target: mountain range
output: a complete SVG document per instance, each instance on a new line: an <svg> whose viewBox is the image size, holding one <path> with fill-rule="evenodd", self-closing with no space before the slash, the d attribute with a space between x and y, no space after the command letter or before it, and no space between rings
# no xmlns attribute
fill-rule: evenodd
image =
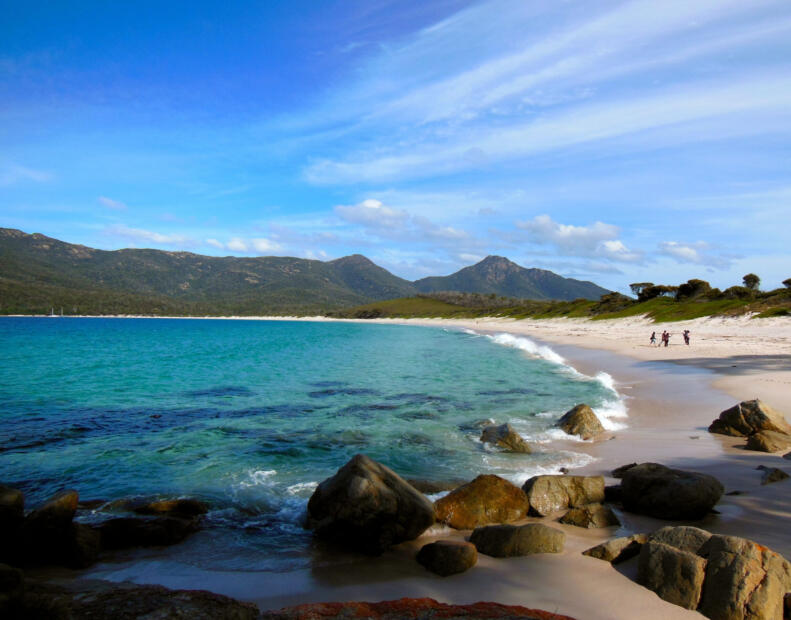
<svg viewBox="0 0 791 620"><path fill-rule="evenodd" d="M48 313L52 307L68 314L109 314L250 315L322 312L382 300L440 291L458 291L537 299L596 299L609 291L590 282L566 278L545 270L524 268L502 257L490 256L449 276L424 278L413 282L397 277L360 254L325 262L291 257L211 257L192 253L144 249L100 250L64 242L37 233L29 234L14 229L0 228L0 314Z"/></svg>

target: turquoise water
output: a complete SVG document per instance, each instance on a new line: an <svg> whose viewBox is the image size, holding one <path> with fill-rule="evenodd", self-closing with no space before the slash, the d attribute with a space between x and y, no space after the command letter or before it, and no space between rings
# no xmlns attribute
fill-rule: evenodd
<svg viewBox="0 0 791 620"><path fill-rule="evenodd" d="M206 522L216 546L210 561L225 566L244 549L250 566L269 570L287 566L271 558L300 557L310 538L299 525L307 500L318 481L330 476L355 453L365 453L405 476L439 480L472 478L480 473L498 473L518 483L536 473L585 462L585 455L552 449L553 422L574 404L585 402L602 412L622 413L622 407L606 376L586 377L569 368L558 355L523 338L418 327L370 324L273 321L138 319L0 318L0 481L24 489L30 507L64 486L76 488L84 499L111 499L140 495L180 495L204 497L214 507ZM511 422L528 440L544 442L538 455L508 455L483 447L475 421L488 418L498 423ZM253 560L249 550L266 551L267 561Z"/></svg>

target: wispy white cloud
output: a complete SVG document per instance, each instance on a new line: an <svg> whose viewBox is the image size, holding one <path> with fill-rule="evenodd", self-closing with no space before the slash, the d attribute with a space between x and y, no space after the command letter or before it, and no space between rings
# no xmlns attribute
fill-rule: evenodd
<svg viewBox="0 0 791 620"><path fill-rule="evenodd" d="M121 201L115 200L105 196L98 196L98 202L107 208L114 210L127 210L127 205Z"/></svg>
<svg viewBox="0 0 791 620"><path fill-rule="evenodd" d="M479 127L455 134L449 138L420 146L410 145L385 153L364 153L343 161L325 159L314 162L305 171L306 179L315 183L375 182L450 173L465 169L579 145L712 118L726 118L748 111L753 113L775 111L784 115L791 106L791 77L765 76L748 77L740 79L668 90L664 89L647 95L587 104L549 114L527 121L523 119L500 127ZM680 143L717 138L716 128L707 127L703 135L688 126L687 131L678 135Z"/></svg>
<svg viewBox="0 0 791 620"><path fill-rule="evenodd" d="M22 166L12 164L0 168L0 186L9 186L24 182L29 182L42 183L51 181L54 177L51 173Z"/></svg>
<svg viewBox="0 0 791 620"><path fill-rule="evenodd" d="M215 248L220 249L225 249L225 245L223 243L216 239L212 238L207 238L205 241L206 244Z"/></svg>
<svg viewBox="0 0 791 620"><path fill-rule="evenodd" d="M714 254L709 243L702 241L691 243L682 243L674 241L666 241L659 244L658 253L670 257L680 263L688 263L708 266L720 269L724 269L729 268L733 261L732 257Z"/></svg>
<svg viewBox="0 0 791 620"><path fill-rule="evenodd" d="M135 228L119 225L105 229L105 232L110 235L127 239L137 243L141 242L184 247L191 247L197 244L188 236L177 234L164 234L139 228Z"/></svg>

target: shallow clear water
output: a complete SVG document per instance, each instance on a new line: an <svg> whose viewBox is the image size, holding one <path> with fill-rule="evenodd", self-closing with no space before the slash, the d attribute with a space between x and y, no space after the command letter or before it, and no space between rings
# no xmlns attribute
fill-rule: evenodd
<svg viewBox="0 0 791 620"><path fill-rule="evenodd" d="M307 501L317 482L331 475L354 454L365 453L405 476L440 480L472 478L480 473L497 473L519 483L530 475L586 462L586 455L553 450L548 440L559 435L551 428L557 417L581 401L606 414L621 415L624 410L606 375L593 378L578 374L552 351L523 338L408 326L319 322L141 319L1 318L0 335L0 481L24 489L30 506L63 487L77 488L84 499L109 499L138 495L182 495L203 497L214 507L207 520L211 537L203 536L205 548L191 560L221 566L280 569L298 565L310 538L299 525ZM502 454L481 445L475 421L511 422L528 440L545 442L542 452L531 455Z"/></svg>

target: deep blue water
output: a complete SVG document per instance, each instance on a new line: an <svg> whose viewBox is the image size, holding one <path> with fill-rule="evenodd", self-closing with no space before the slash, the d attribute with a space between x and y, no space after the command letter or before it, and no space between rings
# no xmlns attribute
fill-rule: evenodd
<svg viewBox="0 0 791 620"><path fill-rule="evenodd" d="M585 461L584 455L558 451L545 442L542 453L530 455L501 454L482 445L472 423L483 418L512 423L528 440L547 442L558 433L550 428L559 415L581 401L603 411L617 411L620 405L606 378L584 377L566 365L558 356L526 339L411 326L283 321L136 319L0 318L0 482L24 489L29 508L62 487L75 487L84 499L111 499L141 495L182 495L204 497L214 508L206 522L229 556L216 552L213 561L223 566L242 549L267 552L270 561L244 560L257 568L280 568L271 555L299 556L308 538L298 524L313 487L357 453L365 453L406 477L467 480L481 473L498 473L519 483L530 475Z"/></svg>

